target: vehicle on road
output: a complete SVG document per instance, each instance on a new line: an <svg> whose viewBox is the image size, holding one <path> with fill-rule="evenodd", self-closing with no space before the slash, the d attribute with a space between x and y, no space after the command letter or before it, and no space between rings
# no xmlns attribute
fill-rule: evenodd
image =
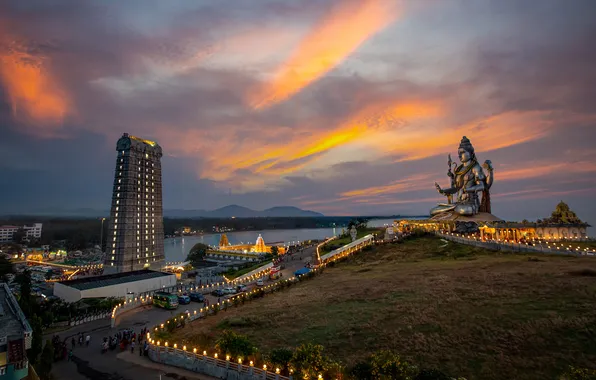
<svg viewBox="0 0 596 380"><path fill-rule="evenodd" d="M223 289L225 295L226 294L234 294L236 293L236 289L232 287L228 287Z"/></svg>
<svg viewBox="0 0 596 380"><path fill-rule="evenodd" d="M264 280L262 279L258 279L256 282L256 286L264 286Z"/></svg>
<svg viewBox="0 0 596 380"><path fill-rule="evenodd" d="M165 292L156 292L153 296L153 303L155 306L167 309L177 309L179 304L177 296L173 294Z"/></svg>
<svg viewBox="0 0 596 380"><path fill-rule="evenodd" d="M211 292L211 295L219 297L224 296L225 294L223 289L216 289Z"/></svg>
<svg viewBox="0 0 596 380"><path fill-rule="evenodd" d="M294 272L294 276L296 276L297 277L308 273L311 272L311 269L307 267L304 267Z"/></svg>
<svg viewBox="0 0 596 380"><path fill-rule="evenodd" d="M239 286L238 284L236 289L238 293L240 293L244 292L248 290L247 286L243 284L240 284Z"/></svg>
<svg viewBox="0 0 596 380"><path fill-rule="evenodd" d="M178 300L179 304L185 305L190 304L191 300L191 298L187 295L180 295L179 297L178 295Z"/></svg>
<svg viewBox="0 0 596 380"><path fill-rule="evenodd" d="M200 293L192 292L194 293L190 293L189 298L190 296L191 301L198 302L204 302L204 295Z"/></svg>
<svg viewBox="0 0 596 380"><path fill-rule="evenodd" d="M272 280L274 280L279 279L282 275L280 266L275 266L277 267L272 267L269 274L269 278Z"/></svg>

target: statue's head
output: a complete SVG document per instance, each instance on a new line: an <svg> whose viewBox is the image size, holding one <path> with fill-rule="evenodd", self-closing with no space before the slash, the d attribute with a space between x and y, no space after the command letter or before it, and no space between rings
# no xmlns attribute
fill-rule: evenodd
<svg viewBox="0 0 596 380"><path fill-rule="evenodd" d="M466 163L470 161L475 157L474 150L474 149L469 139L465 136L464 135L459 145L458 154L459 158L462 163Z"/></svg>

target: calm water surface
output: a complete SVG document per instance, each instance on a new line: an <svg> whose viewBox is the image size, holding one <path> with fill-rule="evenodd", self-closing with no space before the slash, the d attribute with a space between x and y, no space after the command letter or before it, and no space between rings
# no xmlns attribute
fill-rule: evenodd
<svg viewBox="0 0 596 380"><path fill-rule="evenodd" d="M323 239L335 236L341 233L342 227L336 228L320 228L279 230L245 231L230 232L226 233L229 241L232 245L237 244L255 244L260 233L266 244L273 243L278 243L291 244L295 242L314 239ZM166 239L164 243L165 257L167 262L184 261L192 247L197 243L203 243L209 245L218 245L221 235L219 232L214 234L206 234L199 236L191 236ZM392 224L394 219L376 219L369 221L368 225L372 227L379 227L388 224Z"/></svg>

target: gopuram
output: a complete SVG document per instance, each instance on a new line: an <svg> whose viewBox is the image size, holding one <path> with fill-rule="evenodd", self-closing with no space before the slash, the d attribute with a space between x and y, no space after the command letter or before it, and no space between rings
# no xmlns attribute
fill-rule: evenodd
<svg viewBox="0 0 596 380"><path fill-rule="evenodd" d="M550 217L534 222L525 221L519 222L507 222L491 213L491 205L490 192L494 179L494 171L491 161L487 160L480 166L472 144L465 135L461 140L458 150L459 164L452 161L450 154L448 158L448 169L447 173L450 183L448 187L443 188L435 182L435 186L440 195L446 196L446 202L440 203L431 209L429 218L420 220L402 220L394 222L395 229L401 233L418 229L429 231L464 234L484 241L493 240L497 241L520 242L537 239L552 240L583 240L587 238L586 230L589 225L581 221L574 212L570 210L568 205L561 201Z"/></svg>

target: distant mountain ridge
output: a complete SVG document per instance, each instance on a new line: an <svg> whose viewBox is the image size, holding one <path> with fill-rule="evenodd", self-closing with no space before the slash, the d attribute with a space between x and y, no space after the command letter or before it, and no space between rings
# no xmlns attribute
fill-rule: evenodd
<svg viewBox="0 0 596 380"><path fill-rule="evenodd" d="M169 218L230 218L234 217L239 218L274 217L323 217L324 215L315 211L305 210L291 206L279 206L273 207L260 211L237 205L229 205L211 211L201 210L168 209L164 210L164 217ZM10 215L58 216L71 217L104 217L109 215L109 210L99 210L88 208L84 208L68 210L57 208L48 207L31 212L10 213Z"/></svg>
<svg viewBox="0 0 596 380"><path fill-rule="evenodd" d="M278 206L259 211L237 205L229 205L211 211L199 210L164 210L164 217L194 217L217 218L229 218L233 217L242 218L267 217L320 217L325 216L320 213L308 210L303 210L299 208L291 206Z"/></svg>

